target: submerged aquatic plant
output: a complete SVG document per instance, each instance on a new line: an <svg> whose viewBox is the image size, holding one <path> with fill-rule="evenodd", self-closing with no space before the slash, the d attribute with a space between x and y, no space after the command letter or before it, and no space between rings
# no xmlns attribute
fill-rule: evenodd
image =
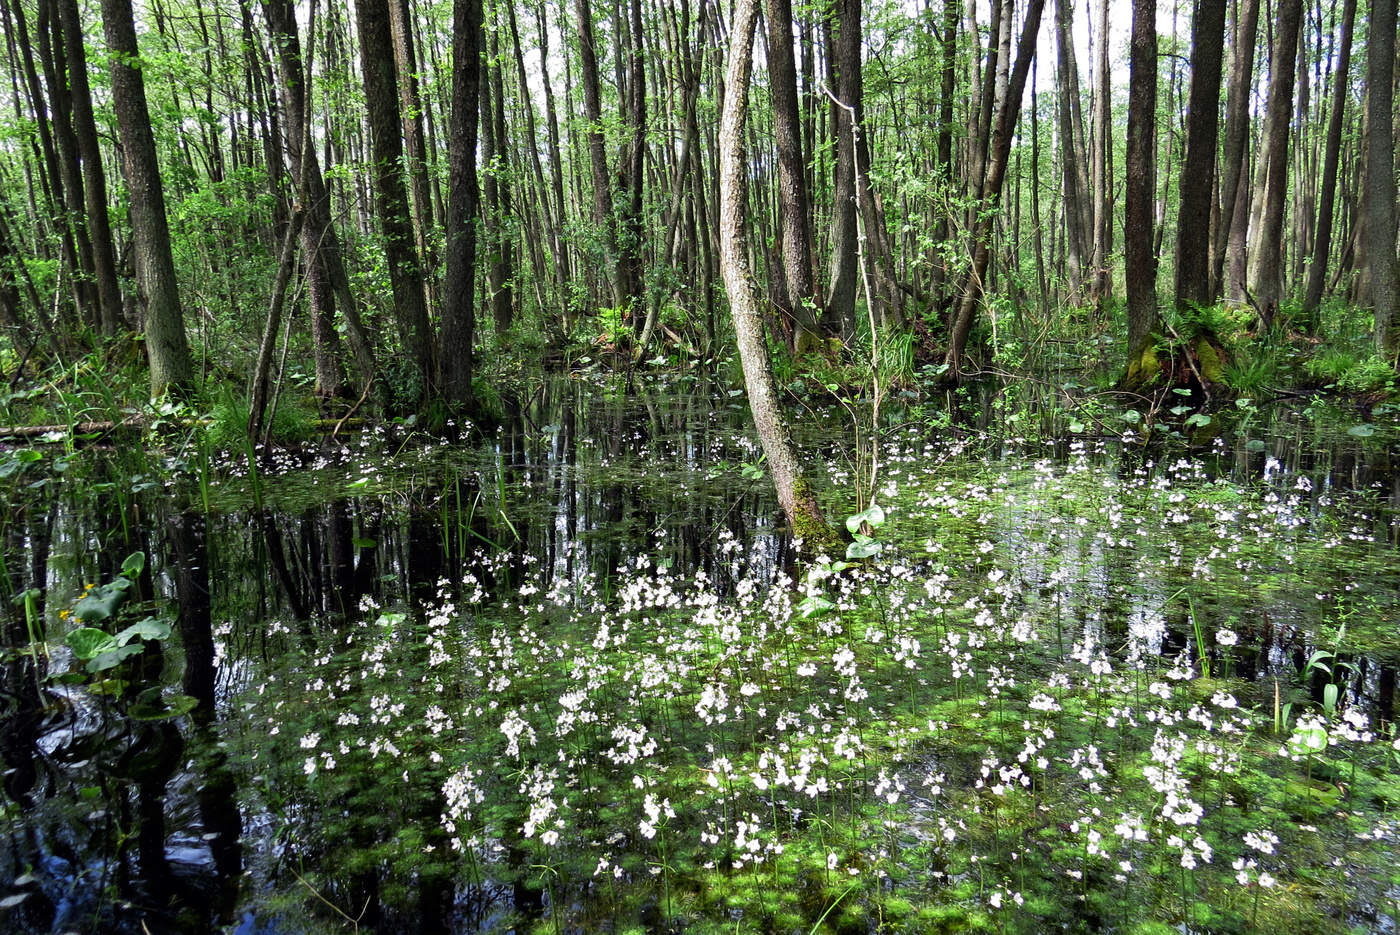
<svg viewBox="0 0 1400 935"><path fill-rule="evenodd" d="M1334 892L1382 917L1397 794L1390 745L1374 736L1352 690L1294 724L1284 746L1268 733L1273 699L1261 683L1230 676L1244 665L1293 685L1299 673L1269 660L1262 634L1243 629L1265 600L1280 618L1362 570L1328 518L1310 511L1310 490L1243 490L1216 482L1194 460L1112 469L1084 444L1065 463L1033 458L1007 469L929 473L919 444L886 449L879 541L857 542L865 562L824 561L795 580L760 581L737 574L741 541L721 538L717 555L735 563L734 590L723 594L705 572L682 577L640 556L608 580L584 574L565 580L499 555L480 556L462 580L443 584L433 607L387 611L367 601L358 620L287 645L278 672L243 696L258 716L241 739L263 795L298 853L331 881L373 872L400 887L426 875L482 888L515 883L517 912L542 912L544 929L669 922L695 931L998 928L1023 932L1082 922L1127 928L1154 921L1204 931L1267 923L1323 932L1347 925ZM1364 612L1395 606L1394 592ZM529 925L507 913L500 926Z"/></svg>

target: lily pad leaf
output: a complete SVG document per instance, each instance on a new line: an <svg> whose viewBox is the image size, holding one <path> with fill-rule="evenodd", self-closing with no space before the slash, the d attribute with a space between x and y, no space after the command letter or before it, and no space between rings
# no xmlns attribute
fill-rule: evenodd
<svg viewBox="0 0 1400 935"><path fill-rule="evenodd" d="M1199 412L1188 417L1184 423L1187 427L1204 426L1211 424L1211 417Z"/></svg>
<svg viewBox="0 0 1400 935"><path fill-rule="evenodd" d="M1265 442L1260 439L1250 439L1245 446L1246 450L1253 453L1261 452L1265 450L1266 446Z"/></svg>
<svg viewBox="0 0 1400 935"><path fill-rule="evenodd" d="M1375 426L1367 423L1362 423L1351 427L1347 430L1347 434L1356 437L1363 438L1370 437L1375 434L1376 430Z"/></svg>
<svg viewBox="0 0 1400 935"><path fill-rule="evenodd" d="M834 609L836 604L819 595L810 595L797 605L797 609L804 619Z"/></svg>

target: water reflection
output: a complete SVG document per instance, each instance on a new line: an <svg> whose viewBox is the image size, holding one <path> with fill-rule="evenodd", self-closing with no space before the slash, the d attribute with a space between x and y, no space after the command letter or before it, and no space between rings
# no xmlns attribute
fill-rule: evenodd
<svg viewBox="0 0 1400 935"><path fill-rule="evenodd" d="M588 600L605 601L640 566L703 575L721 595L732 594L741 581L773 582L793 557L765 481L746 477L739 466L757 461L742 406L702 385L689 392L639 385L632 393L560 379L504 401L505 419L483 445L466 448L409 437L377 438L307 456L287 476L263 476L262 505L233 494L210 516L175 497L121 493L122 477L75 481L63 497L29 505L5 528L5 564L21 590L32 589L32 619L50 628L53 660L29 651L30 625L21 608L6 610L0 745L11 832L2 851L12 895L25 897L0 914L0 927L40 932L88 923L113 932L197 932L238 921L258 888L287 888L302 857L282 838L260 789L242 785L221 744L228 731L271 729L240 721L243 694L260 692L284 632L314 652L332 652L347 628L365 622L367 605L422 613L469 579L487 602L519 601L525 592L602 585ZM1054 539L1032 535L1040 516L1013 512L1000 524L1030 586L1018 600L1054 601L1069 643L1087 631L1114 648L1159 616L1164 624L1154 651L1173 657L1190 646L1197 616L1221 627L1258 603L1256 595L1206 595L1195 608L1172 598L1190 574L1142 580L1144 551L1087 532ZM321 892L365 928L411 931L473 930L507 908L529 919L544 913L550 897L521 865L507 886L483 878L464 886L431 862L410 881L410 892L372 861ZM109 581L133 550L150 555L132 602L173 618L177 639L149 642L106 695L46 680L73 662L61 639L71 622L58 617L87 582ZM1388 458L1360 445L1307 449L1300 424L1282 424L1274 447L1264 452L1243 442L1220 453L1217 474L1253 483L1276 461L1275 476L1309 480L1294 508L1302 518L1320 515L1346 490L1387 483L1392 506L1400 493ZM1289 597L1237 624L1246 637L1229 661L1245 679L1295 678L1316 648L1305 631L1315 614ZM1394 714L1395 668L1386 659L1346 656L1348 690L1389 720ZM1096 468L1125 488L1158 471L1156 451L1105 449ZM441 800L431 797L395 817L422 833L425 852L446 853ZM186 717L147 720L135 713L153 686L193 700ZM401 829L358 826L350 848L370 852ZM1177 545L1155 525L1141 541L1170 553ZM839 447L828 427L814 425L809 443ZM505 840L505 863L524 864L526 852ZM1063 463L1077 456L1070 442L1045 452ZM995 417L986 398L969 405L984 423ZM1321 702L1325 683L1315 669L1308 689ZM324 816L294 815L309 829ZM970 558L960 571L985 572ZM1393 522L1378 537L1396 541Z"/></svg>

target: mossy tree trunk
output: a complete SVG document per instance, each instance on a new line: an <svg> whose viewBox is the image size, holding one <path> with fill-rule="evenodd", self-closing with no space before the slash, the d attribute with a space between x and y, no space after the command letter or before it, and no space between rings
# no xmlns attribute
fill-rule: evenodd
<svg viewBox="0 0 1400 935"><path fill-rule="evenodd" d="M787 427L777 403L777 393L749 267L745 227L747 170L743 143L752 52L757 14L756 0L736 0L727 59L727 77L718 142L720 266L727 293L752 414L782 508L795 536L802 539L805 548L815 553L833 545L836 537L824 520L811 487L805 478Z"/></svg>

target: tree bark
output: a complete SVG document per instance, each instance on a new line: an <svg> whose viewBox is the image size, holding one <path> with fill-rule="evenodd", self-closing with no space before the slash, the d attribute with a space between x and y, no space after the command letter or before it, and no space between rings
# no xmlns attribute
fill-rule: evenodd
<svg viewBox="0 0 1400 935"><path fill-rule="evenodd" d="M1226 127L1221 160L1219 226L1214 233L1212 271L1213 297L1226 292L1234 299L1242 296L1242 274L1234 268L1239 263L1233 262L1227 290L1225 275L1227 247L1236 248L1242 258L1247 229L1236 231L1237 200L1248 192L1248 180L1246 171L1250 114L1249 102L1259 15L1259 0L1241 0L1235 22L1226 110Z"/></svg>
<svg viewBox="0 0 1400 935"><path fill-rule="evenodd" d="M1175 300L1178 308L1208 305L1211 301L1209 273L1210 220L1219 120L1219 105L1226 5L1225 0L1197 0L1192 23L1191 81L1187 120L1187 148L1180 179Z"/></svg>
<svg viewBox="0 0 1400 935"><path fill-rule="evenodd" d="M1154 0L1134 0L1130 46L1127 146L1125 156L1124 240L1125 258L1125 287L1127 303L1129 380L1133 378L1133 369L1150 345L1157 325L1156 274L1153 246L1153 176L1154 134L1157 82L1157 41Z"/></svg>
<svg viewBox="0 0 1400 935"><path fill-rule="evenodd" d="M116 268L115 252L108 214L107 189L87 73L87 66L82 26L75 0L57 0L65 45L77 146L82 165L87 227L91 242L102 332L109 337L123 329L121 291Z"/></svg>
<svg viewBox="0 0 1400 935"><path fill-rule="evenodd" d="M451 404L464 408L472 403L472 359L475 322L475 260L476 218L479 201L476 162L481 58L482 0L454 0L452 52L453 58L451 104L448 127L449 147L449 181L446 226L446 275L441 342L443 397Z"/></svg>
<svg viewBox="0 0 1400 935"><path fill-rule="evenodd" d="M1374 337L1376 350L1394 364L1400 344L1394 321L1396 298L1396 216L1395 139L1393 134L1394 70L1397 7L1396 0L1372 0L1367 67L1367 139L1364 183L1365 221L1364 277L1374 315Z"/></svg>
<svg viewBox="0 0 1400 935"><path fill-rule="evenodd" d="M803 476L801 466L777 402L777 395L749 266L746 239L747 168L743 146L752 51L757 15L756 0L736 0L731 25L724 97L719 138L720 236L720 264L732 315L752 414L780 502L794 536L803 540L805 547L814 552L828 546L833 538L823 518L810 485Z"/></svg>
<svg viewBox="0 0 1400 935"><path fill-rule="evenodd" d="M168 393L183 394L192 389L193 376L170 241L161 177L148 111L130 0L101 0L105 37L111 52L112 99L120 133L129 200L137 278L146 302L146 339L152 398Z"/></svg>
<svg viewBox="0 0 1400 935"><path fill-rule="evenodd" d="M840 103L832 102L832 122L836 155L832 210L829 279L824 309L848 338L854 333L857 286L856 155L851 129L851 115ZM836 0L836 30L831 54L831 66L835 72L834 94L845 106L856 107L857 92L856 79L861 65L860 0Z"/></svg>
<svg viewBox="0 0 1400 935"><path fill-rule="evenodd" d="M1016 124L1035 46L1045 0L1028 0L1021 36L1018 42L1015 64L1008 78L1005 100L1000 107L990 143L990 156L981 192L983 199L989 203L978 215L972 234L972 263L950 335L949 347L945 359L947 379L955 381L961 378L967 341L983 291L990 255L990 242L995 214L1007 168Z"/></svg>
<svg viewBox="0 0 1400 935"><path fill-rule="evenodd" d="M420 94L417 55L408 0L389 0L392 42L398 80L407 174L409 178L416 250L426 271L433 269L432 246L429 234L434 224L424 119L427 99ZM426 300L432 305L432 291L430 281Z"/></svg>
<svg viewBox="0 0 1400 935"><path fill-rule="evenodd" d="M1264 329L1271 329L1282 295L1282 238L1285 202L1288 183L1289 120L1292 108L1302 0L1279 0L1277 12L1277 29L1270 67L1270 74L1264 133L1267 150L1267 177L1264 206L1257 245L1250 258L1250 274L1254 303Z"/></svg>
<svg viewBox="0 0 1400 935"><path fill-rule="evenodd" d="M1112 278L1109 259L1113 239L1111 114L1112 102L1108 47L1109 33L1109 0L1100 0L1098 38L1094 101L1094 142L1091 171L1093 230L1093 248L1091 264L1093 272L1092 296L1101 314L1112 294Z"/></svg>
<svg viewBox="0 0 1400 935"><path fill-rule="evenodd" d="M1061 149L1061 173L1066 227L1068 280L1072 302L1079 302L1086 264L1090 256L1092 216L1086 199L1083 152L1079 144L1083 132L1077 132L1079 87L1077 64L1075 60L1072 31L1072 0L1056 0L1057 94L1057 125Z"/></svg>
<svg viewBox="0 0 1400 935"><path fill-rule="evenodd" d="M1336 69L1332 78L1333 92L1326 139L1313 250L1308 272L1308 280L1302 309L1310 324L1315 324L1317 311L1321 302L1330 252L1340 149L1348 87L1348 79L1356 6L1356 0L1344 0L1342 28Z"/></svg>
<svg viewBox="0 0 1400 935"><path fill-rule="evenodd" d="M370 134L371 161L377 208L392 289L396 321L405 351L409 354L419 378L424 400L432 396L436 377L432 341L424 293L424 277L416 249L402 173L403 150L395 63L389 29L388 0L356 0L357 25L360 43L360 56Z"/></svg>
<svg viewBox="0 0 1400 935"><path fill-rule="evenodd" d="M794 322L793 351L799 356L817 344L820 337L816 288L814 281L809 223L811 208L806 185L796 80L796 65L793 50L792 11L790 0L765 0L768 31L768 54L775 137L778 160L778 208L780 217L783 269Z"/></svg>

